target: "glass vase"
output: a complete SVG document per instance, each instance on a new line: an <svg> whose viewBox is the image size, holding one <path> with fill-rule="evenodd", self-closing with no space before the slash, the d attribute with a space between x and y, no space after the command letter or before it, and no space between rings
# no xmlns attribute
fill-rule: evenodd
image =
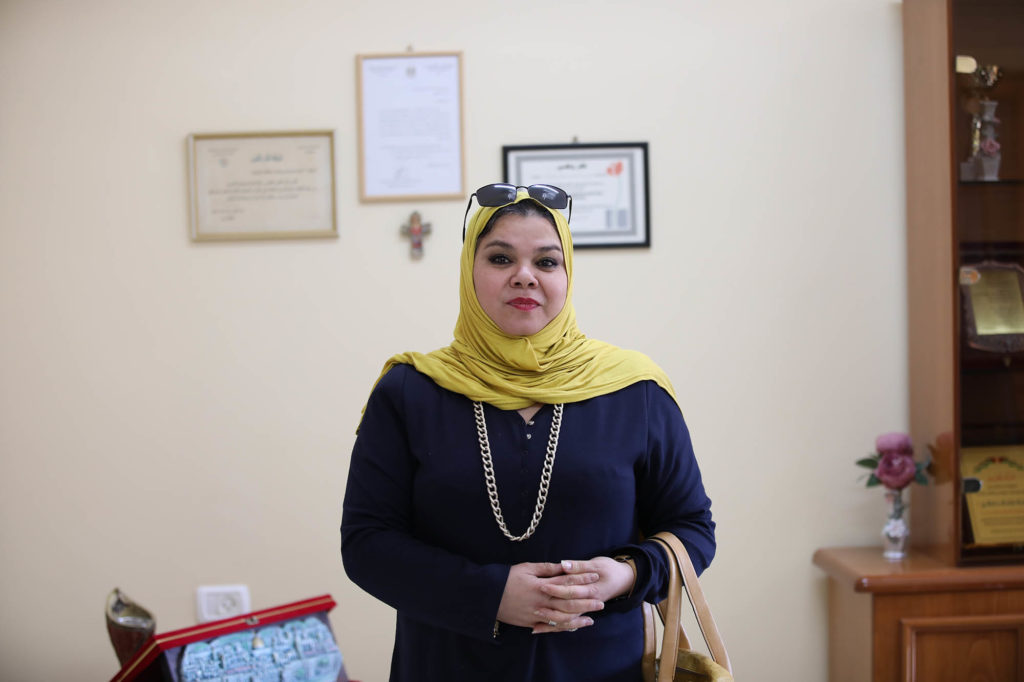
<svg viewBox="0 0 1024 682"><path fill-rule="evenodd" d="M883 555L885 559L892 561L899 561L906 558L909 538L909 528L906 520L908 505L903 502L903 490L885 489L885 495L887 514L886 522L882 530L883 546Z"/></svg>
<svg viewBox="0 0 1024 682"><path fill-rule="evenodd" d="M982 155L977 158L980 163L980 176L978 179L986 181L995 181L999 180L999 173L1001 158L1001 154L997 152L993 155Z"/></svg>

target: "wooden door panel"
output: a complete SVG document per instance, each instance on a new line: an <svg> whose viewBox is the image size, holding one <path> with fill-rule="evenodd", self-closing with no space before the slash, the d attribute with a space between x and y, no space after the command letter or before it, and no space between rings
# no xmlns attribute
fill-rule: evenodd
<svg viewBox="0 0 1024 682"><path fill-rule="evenodd" d="M903 659L903 682L999 682L1024 681L1024 614L998 616L922 617L901 619Z"/></svg>

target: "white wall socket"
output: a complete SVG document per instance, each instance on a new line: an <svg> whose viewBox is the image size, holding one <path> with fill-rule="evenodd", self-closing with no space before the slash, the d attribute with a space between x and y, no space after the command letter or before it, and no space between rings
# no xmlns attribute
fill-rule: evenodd
<svg viewBox="0 0 1024 682"><path fill-rule="evenodd" d="M247 585L220 585L198 586L196 593L196 610L198 622L203 623L232 617L251 612L250 594Z"/></svg>

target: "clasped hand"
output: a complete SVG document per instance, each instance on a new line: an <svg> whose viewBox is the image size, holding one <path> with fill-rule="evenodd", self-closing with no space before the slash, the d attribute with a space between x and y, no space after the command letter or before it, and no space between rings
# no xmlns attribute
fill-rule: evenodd
<svg viewBox="0 0 1024 682"><path fill-rule="evenodd" d="M601 555L587 561L563 561L559 563L520 563L512 566L504 590L497 614L498 621L522 627L531 627L533 634L579 629L593 624L593 620L585 614L602 610L606 601L627 593L633 586L633 570L626 564Z"/></svg>

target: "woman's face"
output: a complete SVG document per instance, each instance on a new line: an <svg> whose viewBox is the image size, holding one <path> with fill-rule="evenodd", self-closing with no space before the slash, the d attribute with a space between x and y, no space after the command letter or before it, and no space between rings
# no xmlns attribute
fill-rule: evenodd
<svg viewBox="0 0 1024 682"><path fill-rule="evenodd" d="M477 246L473 269L473 280L478 300L484 311L501 330L510 336L528 336L540 331L559 313L565 304L568 282L560 241L554 226L544 218L536 215L522 216L511 214L499 218Z"/></svg>

